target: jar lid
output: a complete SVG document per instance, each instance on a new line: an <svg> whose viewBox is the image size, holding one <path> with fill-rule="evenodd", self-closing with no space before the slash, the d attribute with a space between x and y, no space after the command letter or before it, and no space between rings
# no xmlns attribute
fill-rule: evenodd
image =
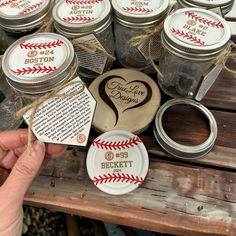
<svg viewBox="0 0 236 236"><path fill-rule="evenodd" d="M134 190L141 184L142 184L145 178L148 171L149 161L148 154L146 149L143 143L139 137L129 132L120 130L115 130L103 134L96 138L93 142L88 151L86 163L88 174L90 178L96 187L105 192L110 194L117 195L125 194Z"/></svg>
<svg viewBox="0 0 236 236"><path fill-rule="evenodd" d="M229 40L231 36L230 28L227 22L220 16L215 13L208 10L197 8L184 8L176 11L167 17L164 23L164 31L162 35L162 41L165 47L168 47L172 52L177 53L191 57L195 58L198 57L207 57L212 56L222 50Z"/></svg>
<svg viewBox="0 0 236 236"><path fill-rule="evenodd" d="M62 36L54 33L36 33L21 38L12 44L4 53L2 64L3 71L9 84L18 91L25 93L36 94L46 92L51 90L56 86L61 83L71 69L71 65L73 65L76 60L73 46L69 40Z"/></svg>
<svg viewBox="0 0 236 236"><path fill-rule="evenodd" d="M161 1L153 0L146 1L140 0L141 1L123 0L112 0L112 5L114 9L115 15L119 18L127 22L134 23L142 23L142 25L146 23L153 22L155 22L161 18L166 12L169 5L169 1L167 0L159 0Z"/></svg>
<svg viewBox="0 0 236 236"><path fill-rule="evenodd" d="M105 132L116 129L120 129L129 131L133 133L140 133L147 128L152 121L160 105L160 101L161 97L159 89L155 81L147 75L141 72L130 69L116 69L107 72L100 76L99 76L90 84L89 89L96 100L97 104L92 124L94 129L95 129L99 132Z"/></svg>
<svg viewBox="0 0 236 236"><path fill-rule="evenodd" d="M157 113L155 118L154 131L154 135L156 139L163 149L172 155L179 158L184 159L194 159L202 157L208 153L213 147L217 136L217 124L214 117L210 111L205 107L199 103L193 100L189 99L177 98L179 99L173 99L168 101L160 107ZM162 120L164 114L166 110L175 105L188 105L195 108L199 111L206 117L209 122L210 134L206 141L198 145L192 146L179 144L170 138L165 131L163 127Z"/></svg>
<svg viewBox="0 0 236 236"><path fill-rule="evenodd" d="M186 0L186 2L190 2L200 6L204 6L213 7L224 6L229 4L233 4L233 1L235 0L210 0L212 1L206 0Z"/></svg>
<svg viewBox="0 0 236 236"><path fill-rule="evenodd" d="M55 23L55 28L63 34L63 30L67 34L78 34L89 33L93 31L97 32L99 28L104 26L111 18L110 14L111 12L111 5L109 0L82 0L84 1L78 0L62 0L57 3L53 9L53 16Z"/></svg>
<svg viewBox="0 0 236 236"><path fill-rule="evenodd" d="M43 20L47 13L50 7L50 0L29 0L25 1L19 0L0 0L0 27L7 31L14 31L18 32L23 31L30 30L40 25L43 21Z"/></svg>

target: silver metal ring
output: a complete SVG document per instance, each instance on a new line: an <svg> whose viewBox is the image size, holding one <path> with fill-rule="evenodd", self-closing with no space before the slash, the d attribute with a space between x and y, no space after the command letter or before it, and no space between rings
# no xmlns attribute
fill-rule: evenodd
<svg viewBox="0 0 236 236"><path fill-rule="evenodd" d="M154 131L154 135L156 139L163 149L172 155L179 158L184 159L194 159L202 157L210 151L214 145L217 135L217 124L215 119L211 112L204 106L194 100L179 98L170 100L161 106L156 115L155 120ZM208 119L209 123L210 132L209 136L206 141L201 144L193 146L183 145L176 142L169 137L164 130L162 122L163 115L167 109L175 105L189 105L195 108L199 111Z"/></svg>

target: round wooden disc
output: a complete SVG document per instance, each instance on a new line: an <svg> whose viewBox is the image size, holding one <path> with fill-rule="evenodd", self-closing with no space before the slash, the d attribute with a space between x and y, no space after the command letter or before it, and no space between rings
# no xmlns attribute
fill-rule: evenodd
<svg viewBox="0 0 236 236"><path fill-rule="evenodd" d="M130 69L114 69L96 78L88 88L96 100L97 104L93 121L93 127L100 132L105 132L116 129L129 131L133 133L141 133L151 123L159 107L161 98L160 91L155 81L147 75L141 72Z"/></svg>

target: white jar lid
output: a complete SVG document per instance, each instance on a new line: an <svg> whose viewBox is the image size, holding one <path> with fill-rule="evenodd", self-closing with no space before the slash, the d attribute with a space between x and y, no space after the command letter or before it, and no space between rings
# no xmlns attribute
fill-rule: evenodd
<svg viewBox="0 0 236 236"><path fill-rule="evenodd" d="M101 135L95 139L90 147L87 155L87 159L86 163L88 174L90 178L96 187L105 192L110 194L117 195L125 194L134 190L141 184L142 184L145 178L148 171L149 161L148 154L146 149L143 143L139 137L129 132L120 130L116 130L105 133Z"/></svg>
<svg viewBox="0 0 236 236"><path fill-rule="evenodd" d="M234 2L232 1L234 0L210 0L212 1L206 0L188 0L188 1L200 6L207 6L212 7L223 6L227 5Z"/></svg>
<svg viewBox="0 0 236 236"><path fill-rule="evenodd" d="M33 29L35 27L39 26L42 22L48 11L50 6L50 0L0 0L0 27L1 27L8 31L24 31Z"/></svg>
<svg viewBox="0 0 236 236"><path fill-rule="evenodd" d="M127 0L111 0L115 13L115 15L123 20L130 22L139 23L137 22L144 23L155 21L157 20L165 14L167 9L169 5L169 0L153 0L147 1L141 0L137 1Z"/></svg>
<svg viewBox="0 0 236 236"><path fill-rule="evenodd" d="M54 33L40 33L36 34L32 34L21 38L15 42L8 48L4 54L2 64L3 71L10 85L20 92L35 94L42 93L51 90L55 86L61 83L69 71L71 66L75 60L73 47L69 40L62 36Z"/></svg>
<svg viewBox="0 0 236 236"><path fill-rule="evenodd" d="M55 26L63 35L63 30L66 34L71 33L78 33L76 34L86 33L98 30L99 28L104 26L111 17L110 15L111 11L111 5L109 0L85 0L81 1L77 0L62 0L57 3L53 9L53 17L55 22Z"/></svg>
<svg viewBox="0 0 236 236"><path fill-rule="evenodd" d="M176 11L167 17L164 23L164 32L163 37L164 45L170 47L174 51L182 51L188 53L186 54L192 53L193 57L197 57L197 54L203 54L207 56L217 53L222 50L229 40L231 36L230 28L227 22L220 16L208 10L196 8L184 8Z"/></svg>

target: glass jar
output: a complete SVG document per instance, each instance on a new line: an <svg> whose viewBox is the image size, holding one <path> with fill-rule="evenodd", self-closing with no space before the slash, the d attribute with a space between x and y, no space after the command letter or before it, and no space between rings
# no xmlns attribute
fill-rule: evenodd
<svg viewBox="0 0 236 236"><path fill-rule="evenodd" d="M204 9L211 10L216 13L222 14L223 16L227 14L232 8L234 1L235 0L210 0L212 1L206 0L177 0L178 4L178 8L184 8L193 7L200 8ZM217 9L218 8L220 9Z"/></svg>
<svg viewBox="0 0 236 236"><path fill-rule="evenodd" d="M43 22L50 8L50 0L0 0L0 33L1 51L5 51L8 46L16 40L26 34L32 33L34 31L43 24Z"/></svg>
<svg viewBox="0 0 236 236"><path fill-rule="evenodd" d="M217 77L223 67L221 64L214 66L213 61L226 48L231 36L230 28L226 21L220 16L208 10L193 8L184 8L176 11L167 17L164 23L164 28L161 35L163 50L159 63L161 73L163 74L163 78L159 78L158 82L162 90L171 97L184 97L193 98L200 97L198 94L204 90L207 91ZM213 76L204 77L207 74L212 72Z"/></svg>
<svg viewBox="0 0 236 236"><path fill-rule="evenodd" d="M141 0L137 1L133 0L111 0L113 6L115 18L114 19L114 30L116 41L116 47L117 59L122 66L139 70L145 70L151 68L151 63L143 50L143 49L148 48L150 41L145 41L139 43L141 48L130 45L130 40L135 37L147 34L146 30L151 30L155 27L162 23L167 12L169 4L169 0ZM154 45L153 43L150 51L160 51L159 36Z"/></svg>
<svg viewBox="0 0 236 236"><path fill-rule="evenodd" d="M15 99L15 94L7 82L3 74L2 67L2 55L0 58L0 109L0 121L1 119L0 126L0 131L2 131L14 129L18 128L21 124L23 120L24 119L17 119L15 115L15 114L18 110L22 108L22 102L19 100Z"/></svg>
<svg viewBox="0 0 236 236"><path fill-rule="evenodd" d="M2 62L2 68L8 83L17 91L23 94L41 95L42 94L51 91L56 87L63 83L73 68L75 73L78 62L75 54L73 46L69 40L62 36L54 33L35 33L21 38L15 42L5 51Z"/></svg>
<svg viewBox="0 0 236 236"><path fill-rule="evenodd" d="M56 32L70 39L80 38L86 35L92 34L96 34L96 36L104 48L107 49L110 54L114 55L115 51L114 38L113 34L112 25L111 5L109 0L92 0L86 1L86 5L84 1L68 0L62 0L57 3L53 9L54 27ZM79 67L78 73L83 77L89 78L93 78L97 77L100 73L81 67ZM108 58L105 65L103 72L107 71L112 67L113 61L112 59ZM79 61L81 57L81 48L77 48L76 51ZM92 62L96 67L96 57L94 57L94 62Z"/></svg>

